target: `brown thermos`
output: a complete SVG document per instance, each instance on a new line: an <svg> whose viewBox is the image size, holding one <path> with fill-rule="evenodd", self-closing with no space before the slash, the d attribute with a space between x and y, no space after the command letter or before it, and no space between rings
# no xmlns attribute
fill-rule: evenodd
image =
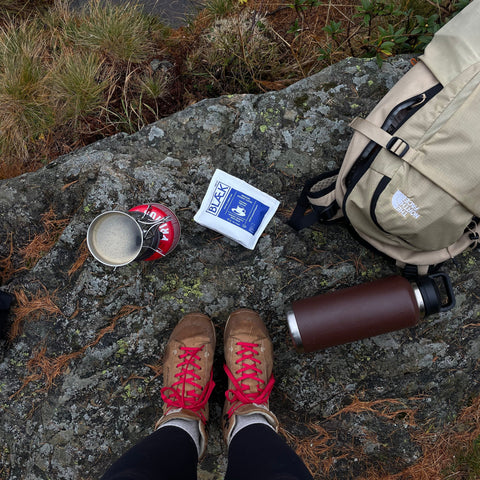
<svg viewBox="0 0 480 480"><path fill-rule="evenodd" d="M414 326L423 318L431 314L450 309L454 306L455 301L450 281L447 275L442 272L433 275L417 277L412 282L401 276L394 276L360 285L293 302L287 314L287 322L294 345L300 351L309 352L374 336L393 331ZM443 296L437 284L441 280L446 294L446 303L442 302Z"/></svg>

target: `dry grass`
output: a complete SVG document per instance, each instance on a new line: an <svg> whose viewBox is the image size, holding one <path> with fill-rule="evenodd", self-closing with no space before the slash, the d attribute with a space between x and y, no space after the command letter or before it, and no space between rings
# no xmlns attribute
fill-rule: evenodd
<svg viewBox="0 0 480 480"><path fill-rule="evenodd" d="M416 409L410 407L398 399L384 399L372 401L362 401L356 398L350 404L322 422L325 426L312 422L306 426L313 433L303 438L298 438L282 428L282 433L303 460L311 473L322 478L331 474L331 468L339 459L367 458L361 448L353 445L338 445L335 431L328 429L327 424L332 420L346 414L358 414L367 412L390 421L401 418L401 424L412 427L412 441L421 447L423 454L418 462L396 474L385 473L392 465L390 460L384 465L379 464L369 468L358 480L478 480L480 475L480 396L469 407L464 408L456 420L447 426L440 432L425 432L415 421ZM408 401L414 404L422 398L414 397Z"/></svg>
<svg viewBox="0 0 480 480"><path fill-rule="evenodd" d="M456 421L449 425L441 432L432 433L422 432L414 436L414 440L422 447L423 455L419 462L394 476L379 477L379 480L439 480L443 479L462 480L477 480L480 476L480 453L478 449L478 442L480 438L480 396L473 401L471 405L463 409ZM376 479L370 476L366 478Z"/></svg>
<svg viewBox="0 0 480 480"><path fill-rule="evenodd" d="M22 333L23 325L25 321L37 321L45 315L61 315L62 312L54 302L54 295L50 294L44 287L43 289L34 294L29 295L23 290L19 290L14 292L16 300L16 304L13 309L14 319L9 334L9 340L12 341Z"/></svg>
<svg viewBox="0 0 480 480"><path fill-rule="evenodd" d="M127 78L139 88L127 90L128 102L133 105L142 122L135 123L135 129L154 120L159 109L156 102L161 93L162 81L149 71L148 60L154 57L159 50L159 42L166 29L153 18L143 15L135 4L128 2L121 6L114 6L108 2L92 1L86 10L75 13L69 9L66 1L57 0L51 9L36 14L5 17L0 10L0 75L0 122L2 129L0 140L0 179L37 169L54 158L97 139L119 132L123 124L111 120L126 115L121 99L126 88ZM145 95L145 99L139 100L139 95Z"/></svg>
<svg viewBox="0 0 480 480"><path fill-rule="evenodd" d="M311 423L307 425L309 430L313 432L311 435L301 439L294 436L283 428L280 428L280 431L289 444L293 446L297 454L301 458L312 475L318 474L327 475L335 459L332 455L331 451L334 444L334 437L321 426L315 423ZM338 459L340 457L334 457Z"/></svg>
<svg viewBox="0 0 480 480"><path fill-rule="evenodd" d="M371 401L363 401L355 397L350 404L331 416L330 418L334 418L348 413L352 413L356 414L364 412L368 412L376 414L377 416L392 420L402 415L404 425L415 426L415 411L405 405L405 402L395 399L382 399ZM415 402L421 399L421 397L414 397L408 400L411 402Z"/></svg>
<svg viewBox="0 0 480 480"><path fill-rule="evenodd" d="M103 337L108 333L112 333L119 319L129 315L134 312L142 309L142 307L131 305L124 305L107 326L101 329L94 340L75 352L54 357L47 356L47 347L44 345L35 351L27 363L27 370L28 374L23 380L22 387L9 398L13 398L17 395L30 383L39 381L43 381L44 386L40 391L48 391L54 384L54 380L66 371L71 361L82 356L88 348L92 347L98 344Z"/></svg>
<svg viewBox="0 0 480 480"><path fill-rule="evenodd" d="M301 75L288 52L288 48L283 43L278 41L274 31L269 27L266 17L254 11L245 10L234 16L218 19L210 29L200 36L197 48L187 58L187 70L190 75L203 76L213 89L212 93L218 94L240 92L250 93L267 90L266 85L270 85L280 78L288 80L293 77L297 78Z"/></svg>
<svg viewBox="0 0 480 480"><path fill-rule="evenodd" d="M5 257L0 259L0 285L6 284L13 276L16 273L26 268L25 267L15 268L13 261L14 248L13 239L13 232L6 235L5 244L9 244L9 250Z"/></svg>
<svg viewBox="0 0 480 480"><path fill-rule="evenodd" d="M348 445L339 446L336 438L337 432L326 427L329 422L339 417L350 414L370 413L390 421L401 418L404 425L415 426L415 410L398 399L382 399L371 401L363 401L355 397L350 404L329 417L322 422L325 426L318 423L312 422L307 425L312 434L300 439L283 429L282 433L305 463L311 474L323 477L329 474L333 465L341 459L365 458L365 454L360 446ZM420 399L412 398L408 403L414 403ZM369 480L375 478L368 476Z"/></svg>
<svg viewBox="0 0 480 480"><path fill-rule="evenodd" d="M162 375L163 375L163 363L157 363L155 364L146 364L147 368L148 367L152 370L154 374L154 378L156 378Z"/></svg>
<svg viewBox="0 0 480 480"><path fill-rule="evenodd" d="M8 254L0 259L0 285L6 284L15 274L23 270L33 267L54 245L68 223L70 219L57 219L52 207L40 217L44 230L42 233L35 235L31 241L25 246L17 249L14 245L12 232L8 233L5 238L5 244L9 244ZM24 265L19 266L15 266L13 261L14 253L18 253L23 259ZM81 267L80 263L76 268Z"/></svg>
<svg viewBox="0 0 480 480"><path fill-rule="evenodd" d="M78 250L78 252L77 259L72 266L68 271L68 276L70 277L71 276L82 267L85 262L89 256L89 251L87 246L86 239L81 243L81 244Z"/></svg>
<svg viewBox="0 0 480 480"><path fill-rule="evenodd" d="M137 4L133 2L125 2L120 6L98 0L92 0L81 15L81 21L77 22L77 26L69 32L69 37L74 45L99 53L114 62L127 63L139 63L146 60L154 49L151 30L153 18L144 15Z"/></svg>
<svg viewBox="0 0 480 480"><path fill-rule="evenodd" d="M112 79L102 78L103 60L96 54L92 52L76 54L70 52L63 55L55 66L56 70L52 78L51 89L52 99L55 103L54 109L57 113L56 121L63 124L71 123L76 130L81 119L90 115L98 115L104 103L104 93Z"/></svg>
<svg viewBox="0 0 480 480"><path fill-rule="evenodd" d="M2 127L2 136L0 142L0 152L7 156L22 159L27 158L29 153L29 142L35 139L50 128L53 124L52 112L49 107L46 83L47 71L43 60L47 54L45 45L42 40L42 34L38 27L36 22L25 21L19 24L12 23L0 29L0 123Z"/></svg>
<svg viewBox="0 0 480 480"><path fill-rule="evenodd" d="M435 26L428 15L435 13L442 22L458 8L453 0L422 2L418 0L392 0L377 3L404 13L359 13L360 0L294 0L286 3L280 0L206 0L204 9L187 26L174 30L168 29L156 18L143 15L135 2L119 5L93 0L82 12L72 12L66 0L29 2L27 10L16 0L4 0L10 7L11 16L0 13L0 119L3 134L0 140L0 179L36 169L60 155L120 131L131 132L204 98L232 93L256 93L282 88L348 56L374 55L380 60L394 53L419 50ZM173 66L167 71L152 71L151 59L165 60ZM417 16L425 15L427 22L420 22L422 33L413 33ZM35 3L51 8L35 12ZM391 34L381 32L380 27L393 29Z"/></svg>
<svg viewBox="0 0 480 480"><path fill-rule="evenodd" d="M42 215L41 219L44 229L42 233L35 235L29 244L19 250L20 255L22 255L26 264L30 268L36 264L54 245L65 228L69 224L69 219L57 219L52 207L47 212Z"/></svg>
<svg viewBox="0 0 480 480"><path fill-rule="evenodd" d="M40 9L50 6L54 3L54 0L37 0L33 1L29 0L0 0L0 10L1 14L0 19L7 15L12 16L28 16L32 14L32 12L36 12Z"/></svg>

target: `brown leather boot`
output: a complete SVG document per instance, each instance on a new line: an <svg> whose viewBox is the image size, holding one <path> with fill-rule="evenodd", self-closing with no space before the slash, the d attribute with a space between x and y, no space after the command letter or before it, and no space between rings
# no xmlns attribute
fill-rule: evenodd
<svg viewBox="0 0 480 480"><path fill-rule="evenodd" d="M213 374L212 370L215 346L215 330L212 322L207 316L200 313L191 313L182 318L173 331L168 341L165 353L163 369L164 386L161 390L161 395L164 402L163 410L164 414L156 424L155 429L172 419L198 420L201 437L199 458L205 453L207 437L205 426L209 416L208 401L215 384L212 379Z"/></svg>
<svg viewBox="0 0 480 480"><path fill-rule="evenodd" d="M229 379L228 388L225 394L226 400L223 412L223 431L225 440L228 444L235 426L238 415L244 415L261 414L276 431L278 430L278 421L274 414L269 410L269 396L273 387L274 379L272 374L273 364L273 347L266 328L260 316L252 310L246 309L240 309L231 314L225 327L224 340L225 371Z"/></svg>

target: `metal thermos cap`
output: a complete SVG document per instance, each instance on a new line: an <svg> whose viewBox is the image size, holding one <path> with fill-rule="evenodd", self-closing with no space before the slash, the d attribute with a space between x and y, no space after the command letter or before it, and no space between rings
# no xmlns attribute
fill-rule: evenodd
<svg viewBox="0 0 480 480"><path fill-rule="evenodd" d="M426 313L424 300L421 292L417 284L413 282L411 282L412 289L414 293L415 299L417 303L419 310L419 315L422 320L425 316L425 312Z"/></svg>
<svg viewBox="0 0 480 480"><path fill-rule="evenodd" d="M298 351L303 352L303 344L296 317L292 309L287 311L287 321L291 336L295 347Z"/></svg>

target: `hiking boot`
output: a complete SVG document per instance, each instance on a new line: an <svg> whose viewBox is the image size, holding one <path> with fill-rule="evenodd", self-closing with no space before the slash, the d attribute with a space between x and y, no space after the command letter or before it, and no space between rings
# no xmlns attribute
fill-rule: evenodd
<svg viewBox="0 0 480 480"><path fill-rule="evenodd" d="M155 429L173 419L195 420L199 422L200 438L200 458L205 453L207 437L205 426L209 416L208 400L214 387L212 367L215 347L215 330L212 322L207 316L199 313L191 313L182 318L173 331L168 341L165 353L163 369L164 386L161 390L161 396L164 402L163 415L156 424Z"/></svg>
<svg viewBox="0 0 480 480"><path fill-rule="evenodd" d="M278 431L278 422L276 417L269 409L269 397L275 381L272 374L273 364L273 347L266 328L260 316L252 310L240 309L230 315L225 328L224 350L225 362L224 369L229 379L228 389L225 393L226 399L223 414L223 429L225 441L229 444L238 416L243 415L261 414L274 429Z"/></svg>

